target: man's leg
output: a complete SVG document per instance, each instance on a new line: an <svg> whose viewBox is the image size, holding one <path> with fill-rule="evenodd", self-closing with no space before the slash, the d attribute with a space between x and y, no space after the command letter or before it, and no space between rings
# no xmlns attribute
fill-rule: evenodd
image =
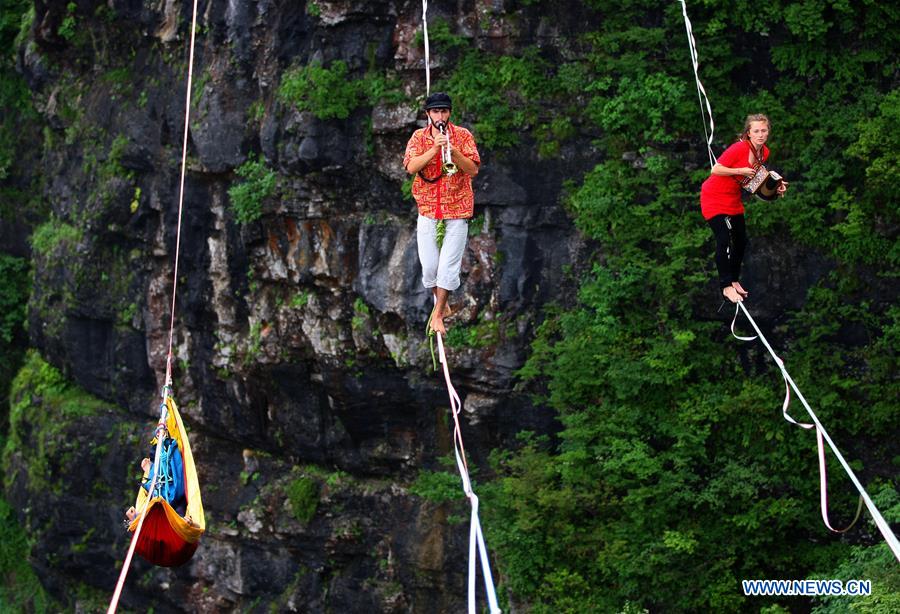
<svg viewBox="0 0 900 614"><path fill-rule="evenodd" d="M442 334L446 334L446 329L443 320L443 316L447 303L449 295L449 291L443 288L437 287L435 289L436 303L431 322L431 326L434 331Z"/></svg>
<svg viewBox="0 0 900 614"><path fill-rule="evenodd" d="M433 293L436 285L436 281L439 258L439 252L436 242L436 221L419 215L417 222L417 241L418 253L422 269L422 279L423 285L427 288L431 288Z"/></svg>
<svg viewBox="0 0 900 614"><path fill-rule="evenodd" d="M446 311L449 293L459 287L462 256L466 245L468 226L467 220L446 220L446 230L438 264L436 293L437 303L432 320L432 329L445 334L446 330L443 321Z"/></svg>

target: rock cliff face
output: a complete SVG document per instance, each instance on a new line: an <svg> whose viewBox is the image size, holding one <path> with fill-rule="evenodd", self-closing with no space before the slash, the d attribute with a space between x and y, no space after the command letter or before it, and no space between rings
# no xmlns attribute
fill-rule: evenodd
<svg viewBox="0 0 900 614"><path fill-rule="evenodd" d="M136 562L122 600L128 609L156 611L450 612L464 609L466 525L446 522L453 509L429 503L407 492L414 477L450 451L447 399L423 334L431 298L420 282L414 232L415 206L403 193L402 156L406 141L423 116L418 109L424 89L420 4L408 1L200 2L175 318L175 394L190 430L208 514L208 531L189 566L171 571ZM178 216L178 190L191 5L177 1L37 1L28 39L18 57L45 127L34 139L48 239L37 254L28 324L33 347L104 405L85 416L55 410L38 391L19 396L21 448L8 462L8 497L33 540L32 561L44 584L64 603L103 603L111 591L128 544L119 519L133 496L165 370ZM465 438L475 462L483 465L491 448L511 443L518 430L552 431L553 416L513 388L543 304L566 299L574 287L567 273L583 246L559 203L563 181L594 165L588 136L573 139L552 161L540 159L529 143L514 151L482 148L483 169L476 179L476 216L463 264L463 285L454 295L450 358L456 384L464 396ZM442 17L471 44L514 54L529 45L552 45L579 30L578 10L546 16L518 3L477 1L436 6L430 20ZM278 98L277 89L288 68L345 61L354 80L372 71L397 79L403 102L363 102L345 119L321 119ZM256 155L277 175L277 193L264 200L260 219L238 224L227 190L239 180L234 170ZM30 467L47 460L47 474L36 480ZM298 483L310 485L305 501L294 494ZM45 423L55 424L52 434L39 435ZM444 60L436 44L436 75Z"/></svg>

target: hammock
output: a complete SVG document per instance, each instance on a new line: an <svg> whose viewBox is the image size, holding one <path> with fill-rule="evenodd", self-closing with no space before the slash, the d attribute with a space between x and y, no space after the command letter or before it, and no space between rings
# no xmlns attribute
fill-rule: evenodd
<svg viewBox="0 0 900 614"><path fill-rule="evenodd" d="M166 415L165 425L182 458L183 475L169 477L184 484L184 496L186 500L186 511L183 517L174 509L164 493L162 485L158 483L152 499L148 501L149 496L147 485L139 487L135 508L144 515L143 525L134 550L143 558L155 565L170 567L179 566L190 560L198 545L200 538L205 529L205 520L198 478L189 442L177 407L172 397L166 397ZM153 465L161 468L153 477L159 480L165 475L166 467L179 464L170 462L172 456ZM132 532L136 531L141 518L139 512L127 528Z"/></svg>

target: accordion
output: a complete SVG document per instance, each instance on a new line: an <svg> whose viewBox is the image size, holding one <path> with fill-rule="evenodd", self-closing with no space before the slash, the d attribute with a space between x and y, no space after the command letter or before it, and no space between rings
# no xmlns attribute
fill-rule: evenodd
<svg viewBox="0 0 900 614"><path fill-rule="evenodd" d="M742 182L743 189L763 200L771 201L775 199L778 194L777 190L784 180L777 172L768 170L764 165L759 165L756 172L752 177L746 178Z"/></svg>

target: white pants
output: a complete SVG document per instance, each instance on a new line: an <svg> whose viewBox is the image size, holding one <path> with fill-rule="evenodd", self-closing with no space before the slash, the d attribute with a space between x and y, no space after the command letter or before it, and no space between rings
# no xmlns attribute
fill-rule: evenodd
<svg viewBox="0 0 900 614"><path fill-rule="evenodd" d="M460 272L463 253L466 245L468 228L468 220L464 219L445 220L445 234L441 250L437 248L436 233L437 220L419 215L417 223L417 235L418 251L423 273L422 277L423 285L427 288L439 287L451 291L456 290L460 285Z"/></svg>

